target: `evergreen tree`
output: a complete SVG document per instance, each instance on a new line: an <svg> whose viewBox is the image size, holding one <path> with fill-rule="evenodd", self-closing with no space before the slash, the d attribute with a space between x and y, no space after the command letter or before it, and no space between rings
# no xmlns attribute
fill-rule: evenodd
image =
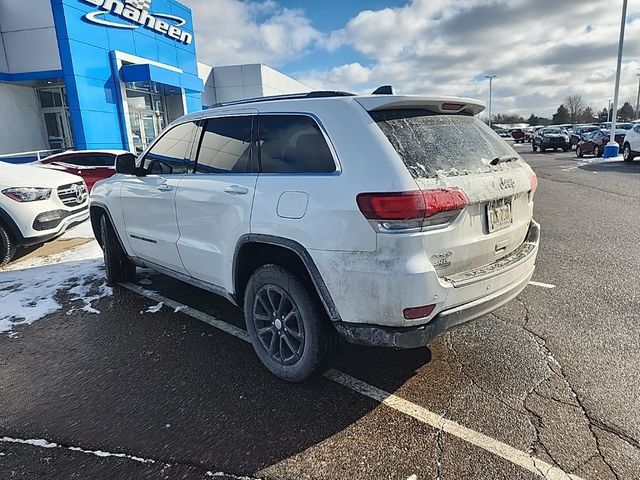
<svg viewBox="0 0 640 480"><path fill-rule="evenodd" d="M635 111L633 107L629 102L625 102L621 109L618 112L618 118L620 121L627 122L635 119Z"/></svg>
<svg viewBox="0 0 640 480"><path fill-rule="evenodd" d="M564 124L571 123L571 119L570 114L567 108L563 104L558 107L557 111L552 118L553 124Z"/></svg>

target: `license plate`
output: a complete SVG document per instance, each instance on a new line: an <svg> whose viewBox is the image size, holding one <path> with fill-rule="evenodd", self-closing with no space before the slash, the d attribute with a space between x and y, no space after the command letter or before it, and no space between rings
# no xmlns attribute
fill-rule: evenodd
<svg viewBox="0 0 640 480"><path fill-rule="evenodd" d="M510 198L508 199L503 199L491 202L487 206L488 229L490 233L507 228L512 225L512 202Z"/></svg>

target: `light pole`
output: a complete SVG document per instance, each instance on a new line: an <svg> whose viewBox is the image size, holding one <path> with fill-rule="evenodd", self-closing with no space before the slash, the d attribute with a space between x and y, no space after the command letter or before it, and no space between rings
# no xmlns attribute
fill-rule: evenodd
<svg viewBox="0 0 640 480"><path fill-rule="evenodd" d="M488 110L489 114L489 126L491 129L492 125L492 83L493 79L498 77L498 75L493 74L495 75L485 75L485 78L489 79L489 106Z"/></svg>
<svg viewBox="0 0 640 480"><path fill-rule="evenodd" d="M615 87L613 109L611 116L610 139L604 150L604 158L611 158L619 156L619 145L615 140L615 135L617 119L618 100L621 71L622 56L623 50L625 28L627 7L628 0L623 0L623 4L621 22L619 44L618 49L617 66Z"/></svg>

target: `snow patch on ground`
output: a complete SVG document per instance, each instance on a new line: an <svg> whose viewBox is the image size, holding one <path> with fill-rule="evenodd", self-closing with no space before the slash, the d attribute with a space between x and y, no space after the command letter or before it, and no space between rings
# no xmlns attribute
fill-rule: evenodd
<svg viewBox="0 0 640 480"><path fill-rule="evenodd" d="M102 251L96 242L91 242L72 249L45 257L37 257L13 264L0 271L0 333L7 333L11 336L15 336L14 327L18 325L30 325L43 318L58 311L62 308L56 297L59 293L68 293L72 301L83 304L69 312L80 310L91 313L99 313L93 306L96 301L112 294L112 289L107 286L104 277Z"/></svg>
<svg viewBox="0 0 640 480"><path fill-rule="evenodd" d="M621 155L616 156L618 157L607 158L601 157L585 157L579 159L585 163L594 164L613 162L623 162L625 158Z"/></svg>
<svg viewBox="0 0 640 480"><path fill-rule="evenodd" d="M148 307L148 309L140 313L158 313L164 306L164 304L165 303L161 302L156 305Z"/></svg>
<svg viewBox="0 0 640 480"><path fill-rule="evenodd" d="M4 437L0 438L0 442L9 443L14 443L30 445L38 447L51 449L56 448L60 448L68 450L97 456L102 458L109 457L124 458L142 463L157 463L153 460L120 453L113 453L96 450L97 451L83 449L79 447L65 447L55 443L40 439L29 439L25 440L8 437Z"/></svg>

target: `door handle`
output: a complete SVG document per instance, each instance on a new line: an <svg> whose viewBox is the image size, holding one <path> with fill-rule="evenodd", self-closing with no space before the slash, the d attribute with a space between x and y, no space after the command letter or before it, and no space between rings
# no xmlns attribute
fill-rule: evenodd
<svg viewBox="0 0 640 480"><path fill-rule="evenodd" d="M173 188L171 185L167 184L162 184L158 186L157 185L157 190L164 192L168 192L173 190Z"/></svg>
<svg viewBox="0 0 640 480"><path fill-rule="evenodd" d="M224 192L231 195L246 195L249 191L248 187L244 187L239 185L232 185L230 186L225 188Z"/></svg>

